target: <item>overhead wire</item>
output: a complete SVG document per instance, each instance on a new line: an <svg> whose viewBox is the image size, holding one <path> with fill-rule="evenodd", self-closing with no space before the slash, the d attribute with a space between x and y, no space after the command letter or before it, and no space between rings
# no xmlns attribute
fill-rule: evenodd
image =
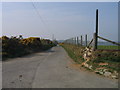
<svg viewBox="0 0 120 90"><path fill-rule="evenodd" d="M39 17L41 21L44 25L46 25L45 21L43 19L38 10L32 1L32 5Z"/></svg>
<svg viewBox="0 0 120 90"><path fill-rule="evenodd" d="M33 1L32 0L32 5L39 17L41 21L44 25L47 30L51 27L48 28L47 24L46 23L43 19L41 15L36 6L35 6Z"/></svg>

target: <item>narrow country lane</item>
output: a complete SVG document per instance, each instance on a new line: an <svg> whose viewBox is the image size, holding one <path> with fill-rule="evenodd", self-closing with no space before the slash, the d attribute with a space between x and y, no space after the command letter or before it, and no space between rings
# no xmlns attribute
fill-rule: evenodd
<svg viewBox="0 0 120 90"><path fill-rule="evenodd" d="M117 88L118 86L117 80L113 80L103 77L101 77L95 74L88 72L83 71L79 71L74 68L72 68L71 69L70 64L72 64L71 60L63 48L59 46L57 46L45 52L42 52L29 55L24 57L12 59L7 61L3 62L2 67L2 78L3 88Z"/></svg>

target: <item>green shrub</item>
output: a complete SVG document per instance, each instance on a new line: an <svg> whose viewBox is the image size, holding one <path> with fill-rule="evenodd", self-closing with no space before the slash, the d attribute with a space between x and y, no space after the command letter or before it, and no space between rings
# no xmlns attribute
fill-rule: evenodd
<svg viewBox="0 0 120 90"><path fill-rule="evenodd" d="M50 48L56 45L51 41L47 39L41 39L42 47L43 50L49 49Z"/></svg>
<svg viewBox="0 0 120 90"><path fill-rule="evenodd" d="M26 53L24 48L25 46L24 45L20 43L20 39L15 37L8 38L7 36L3 36L2 39L2 56L3 58L8 57L13 57L20 56Z"/></svg>
<svg viewBox="0 0 120 90"><path fill-rule="evenodd" d="M31 37L29 38L23 39L19 42L22 43L24 46L25 44L25 47L29 49L34 51L39 50L42 48L42 44L41 43L40 38L35 37Z"/></svg>
<svg viewBox="0 0 120 90"><path fill-rule="evenodd" d="M13 37L10 38L6 36L2 36L1 40L2 38L2 55L3 59L9 58L10 56L10 58L15 57L22 56L28 54L32 52L44 50L48 49L54 46L55 46L53 42L47 39L41 40L39 39L41 38L36 37L32 37L24 39L23 39L21 35L19 38L11 36Z"/></svg>

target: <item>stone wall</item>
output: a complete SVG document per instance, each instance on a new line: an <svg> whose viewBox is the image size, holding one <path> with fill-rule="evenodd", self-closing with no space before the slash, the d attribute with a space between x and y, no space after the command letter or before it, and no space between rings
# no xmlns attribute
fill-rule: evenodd
<svg viewBox="0 0 120 90"><path fill-rule="evenodd" d="M94 56L93 55L94 50L92 48L88 48L86 47L83 51L83 57L85 61L85 62L82 63L82 66L88 68L90 70L91 70L96 73L102 75L106 77L109 77L114 79L118 79L118 72L116 71L110 72L110 70L105 68L106 67L103 67L108 65L108 63L101 63L97 64L101 67L99 68L97 68L93 69L93 65L90 65L86 62L91 62L89 61L93 60Z"/></svg>

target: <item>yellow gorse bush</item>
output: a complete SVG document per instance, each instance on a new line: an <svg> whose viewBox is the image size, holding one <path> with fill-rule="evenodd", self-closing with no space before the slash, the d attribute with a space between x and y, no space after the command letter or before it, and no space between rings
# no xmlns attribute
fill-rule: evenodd
<svg viewBox="0 0 120 90"><path fill-rule="evenodd" d="M22 36L21 36L17 38L18 37L13 37L13 36L10 38L6 36L2 36L1 40L2 38L2 53L3 59L7 57L13 57L22 56L31 52L44 50L47 49L51 48L52 47L56 45L51 41L48 39L41 39L38 37L31 37L23 39Z"/></svg>

